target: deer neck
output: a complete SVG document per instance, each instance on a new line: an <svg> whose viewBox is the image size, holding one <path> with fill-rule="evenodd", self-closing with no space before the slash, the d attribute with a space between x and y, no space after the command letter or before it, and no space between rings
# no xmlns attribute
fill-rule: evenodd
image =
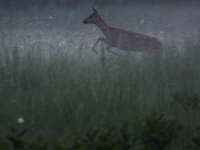
<svg viewBox="0 0 200 150"><path fill-rule="evenodd" d="M99 15L100 19L100 20L96 25L98 26L105 36L106 37L110 36L109 35L109 29L111 27L107 25Z"/></svg>

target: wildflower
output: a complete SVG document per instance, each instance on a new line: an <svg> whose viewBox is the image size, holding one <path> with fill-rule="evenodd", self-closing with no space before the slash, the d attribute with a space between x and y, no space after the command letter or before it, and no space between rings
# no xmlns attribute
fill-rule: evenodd
<svg viewBox="0 0 200 150"><path fill-rule="evenodd" d="M19 124L23 124L24 123L24 119L21 117L17 119L17 121Z"/></svg>

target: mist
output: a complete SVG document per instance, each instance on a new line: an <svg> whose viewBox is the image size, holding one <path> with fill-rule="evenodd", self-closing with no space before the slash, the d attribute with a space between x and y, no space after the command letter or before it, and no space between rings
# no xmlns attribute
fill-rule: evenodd
<svg viewBox="0 0 200 150"><path fill-rule="evenodd" d="M92 130L99 129L104 133L104 125L110 129L105 123L109 122L110 126L116 127L116 137L123 132L119 129L129 120L131 127L130 133L134 136L139 134L138 143L133 143L130 147L135 148L144 139L143 134L159 134L158 139L166 139L167 146L162 148L178 149L199 148L191 139L199 140L200 138L192 135L198 131L199 125L200 61L200 43L199 39L200 31L200 2L196 0L186 1L178 0L74 0L1 0L0 5L0 100L1 138L6 139L8 144L14 142L7 137L10 133L9 127L27 129L27 133L23 137L24 142L30 139L36 139L43 136L47 141L56 139L77 133L85 134ZM164 55L150 55L143 52L123 51L117 48L111 48L112 51L120 55L120 57L114 55L106 50L106 44L100 41L96 47L97 55L91 49L99 37L105 36L95 24L84 24L83 22L92 12L91 6L95 8L100 16L109 26L143 34L157 39L164 44ZM148 117L153 120L157 118L160 126L155 128L162 128L166 126L164 135L148 126ZM171 119L175 120L178 126L172 125L174 129L169 131L167 125L172 123ZM163 122L158 119L160 114L169 120ZM169 136L171 131L180 137ZM154 144L154 149L163 144ZM190 141L186 135L190 135ZM146 131L147 125L150 129ZM15 133L11 136L15 137ZM109 137L106 133L105 137Z"/></svg>

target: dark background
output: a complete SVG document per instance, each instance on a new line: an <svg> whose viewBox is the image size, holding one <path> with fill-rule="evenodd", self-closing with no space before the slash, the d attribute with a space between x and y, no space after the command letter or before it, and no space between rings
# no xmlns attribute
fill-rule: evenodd
<svg viewBox="0 0 200 150"><path fill-rule="evenodd" d="M100 6L117 5L133 3L138 4L138 3L153 4L153 5L158 4L178 5L185 4L194 4L200 5L200 0L1 0L0 3L0 5L6 8L11 9L29 9L30 5L31 6L39 8L46 8L47 6L51 6L59 8L64 7L73 7L75 8L83 4L89 4L94 6Z"/></svg>

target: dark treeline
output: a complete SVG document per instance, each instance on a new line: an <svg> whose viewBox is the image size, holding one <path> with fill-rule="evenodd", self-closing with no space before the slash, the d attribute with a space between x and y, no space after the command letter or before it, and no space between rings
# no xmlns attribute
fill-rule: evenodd
<svg viewBox="0 0 200 150"><path fill-rule="evenodd" d="M10 9L26 9L28 5L29 6L32 6L40 8L45 8L49 6L52 6L60 8L61 7L74 7L80 6L84 4L96 5L101 6L119 4L123 4L136 3L155 4L161 4L178 5L182 4L195 3L200 1L198 0L1 0L0 3L1 6Z"/></svg>

